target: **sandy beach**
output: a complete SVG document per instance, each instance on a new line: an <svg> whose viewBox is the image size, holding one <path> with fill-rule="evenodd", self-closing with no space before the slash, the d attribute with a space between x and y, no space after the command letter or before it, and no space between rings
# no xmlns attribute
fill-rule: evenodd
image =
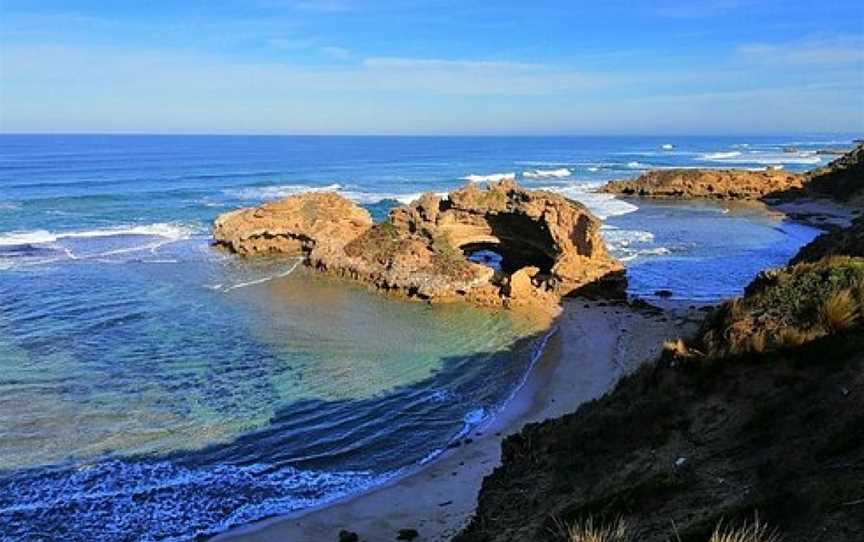
<svg viewBox="0 0 864 542"><path fill-rule="evenodd" d="M686 307L670 307L661 312L635 308L629 305L568 298L556 323L557 331L549 340L543 355L518 394L492 422L418 472L368 493L295 517L275 518L233 530L213 538L220 541L274 542L279 541L302 542L338 540L340 530L356 532L361 540L372 542L395 540L400 529L417 529L420 541L446 541L460 530L473 512L481 482L499 463L501 440L524 425L572 412L581 404L601 396L608 391L621 376L657 356L663 340L679 336L694 330L701 313Z"/></svg>

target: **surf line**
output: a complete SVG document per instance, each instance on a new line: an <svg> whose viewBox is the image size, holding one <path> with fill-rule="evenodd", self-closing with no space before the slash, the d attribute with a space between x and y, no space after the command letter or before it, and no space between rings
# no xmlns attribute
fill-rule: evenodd
<svg viewBox="0 0 864 542"><path fill-rule="evenodd" d="M222 284L211 287L212 289L225 291L225 292L254 285L260 284L279 278L285 277L293 273L303 260L303 257L298 257L292 266L285 272L275 275L251 281L223 287Z"/></svg>

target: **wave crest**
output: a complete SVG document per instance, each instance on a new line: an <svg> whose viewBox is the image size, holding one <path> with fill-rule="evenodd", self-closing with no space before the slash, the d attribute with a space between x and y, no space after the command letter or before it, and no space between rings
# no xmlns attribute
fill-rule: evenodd
<svg viewBox="0 0 864 542"><path fill-rule="evenodd" d="M545 170L539 169L523 172L524 177L529 179L552 178L559 178L570 177L572 174L571 170L567 168L561 168L557 169Z"/></svg>

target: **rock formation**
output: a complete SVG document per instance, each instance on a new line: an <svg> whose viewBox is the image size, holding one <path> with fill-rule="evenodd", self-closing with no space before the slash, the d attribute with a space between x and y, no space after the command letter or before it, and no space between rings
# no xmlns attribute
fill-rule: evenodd
<svg viewBox="0 0 864 542"><path fill-rule="evenodd" d="M661 198L698 198L748 200L759 199L770 195L802 188L805 179L802 175L787 172L771 170L765 171L689 169L674 169L650 171L633 180L612 181L601 188L602 192L624 195Z"/></svg>
<svg viewBox="0 0 864 542"><path fill-rule="evenodd" d="M241 255L250 255L271 253L300 255L307 253L319 244L343 246L372 227L372 219L367 211L336 193L313 192L264 204L256 208L245 208L218 216L214 226L214 237L217 243Z"/></svg>
<svg viewBox="0 0 864 542"><path fill-rule="evenodd" d="M864 258L864 217L853 220L850 227L824 233L802 248L790 263L813 262L828 256L846 255Z"/></svg>
<svg viewBox="0 0 864 542"><path fill-rule="evenodd" d="M428 193L408 206L394 208L386 221L374 226L366 211L336 193L301 194L257 207L228 213L217 218L214 230L215 243L242 255L281 253L304 255L308 265L321 272L357 280L389 293L436 302L464 300L480 305L503 306L536 305L555 308L560 297L600 280L622 286L622 266L608 255L599 233L600 222L583 205L550 192L525 190L509 179L481 188L472 183L444 198ZM503 256L500 270L469 261L467 256L479 250L491 250Z"/></svg>
<svg viewBox="0 0 864 542"><path fill-rule="evenodd" d="M811 195L827 197L843 201L864 204L864 144L859 144L857 147L823 167L809 173L806 185L807 192Z"/></svg>

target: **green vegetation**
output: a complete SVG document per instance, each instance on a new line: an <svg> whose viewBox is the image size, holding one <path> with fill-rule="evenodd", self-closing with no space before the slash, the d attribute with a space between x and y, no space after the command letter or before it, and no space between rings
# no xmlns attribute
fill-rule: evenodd
<svg viewBox="0 0 864 542"><path fill-rule="evenodd" d="M372 227L358 238L346 245L345 252L350 256L355 257L363 255L370 259L384 263L389 261L404 248L405 242L400 236L396 227L388 220Z"/></svg>
<svg viewBox="0 0 864 542"><path fill-rule="evenodd" d="M435 271L453 277L467 278L471 276L471 271L468 263L462 251L454 247L448 236L444 235L436 235L432 241L432 247L436 255L433 264Z"/></svg>
<svg viewBox="0 0 864 542"><path fill-rule="evenodd" d="M683 349L680 343L670 343L667 349L681 357L686 353L704 353L712 357L718 357L798 346L828 335L846 332L860 325L864 314L864 258L830 257L811 263L804 263L764 273L749 287L746 296L724 303L706 322L698 342Z"/></svg>

